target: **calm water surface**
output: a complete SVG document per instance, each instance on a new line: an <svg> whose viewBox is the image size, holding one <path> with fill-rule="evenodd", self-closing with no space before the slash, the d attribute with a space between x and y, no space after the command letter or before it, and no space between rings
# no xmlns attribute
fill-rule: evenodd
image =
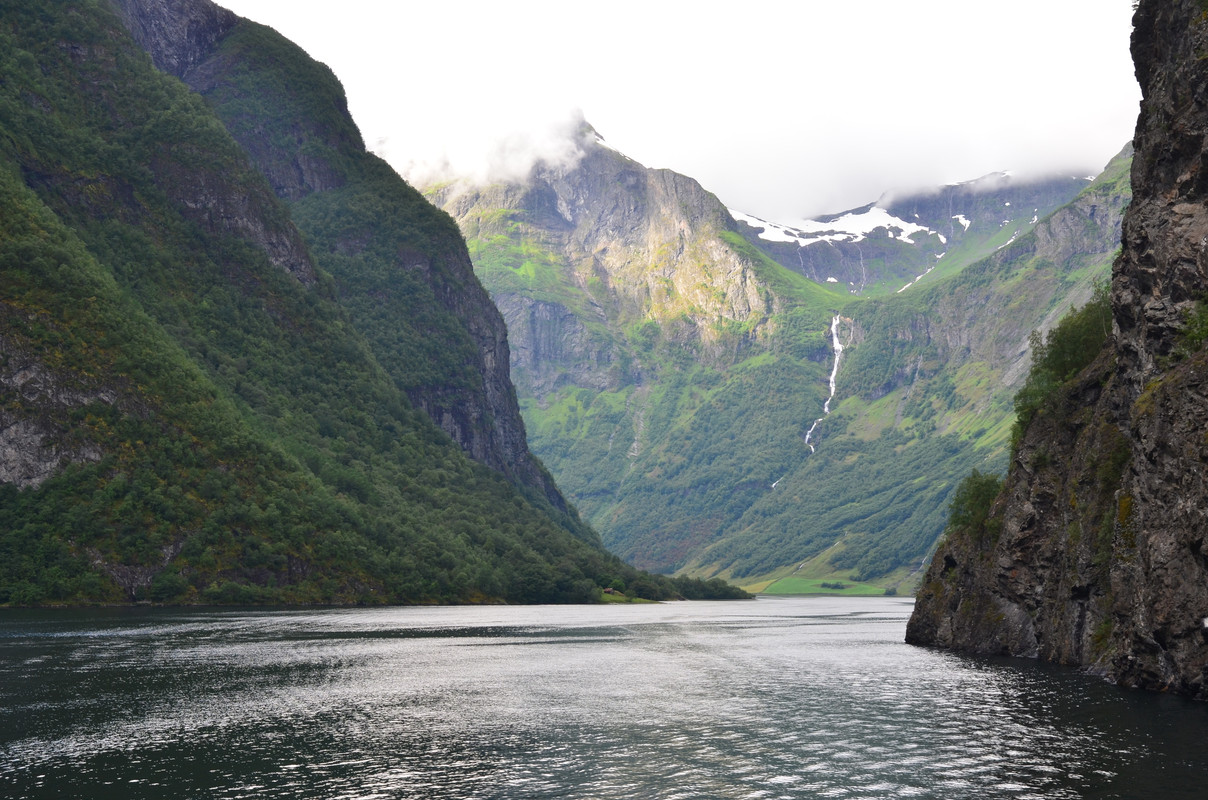
<svg viewBox="0 0 1208 800"><path fill-rule="evenodd" d="M971 659L901 643L912 601L899 599L763 598L750 602L583 607L474 607L304 611L94 610L0 612L0 797L227 798L955 798L1208 797L1208 706L1172 697L1124 691L1077 673L1018 661Z"/></svg>

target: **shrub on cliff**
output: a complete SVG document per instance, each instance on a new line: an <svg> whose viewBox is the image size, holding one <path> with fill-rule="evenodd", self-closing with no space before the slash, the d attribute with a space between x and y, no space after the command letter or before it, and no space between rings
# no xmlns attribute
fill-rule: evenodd
<svg viewBox="0 0 1208 800"><path fill-rule="evenodd" d="M994 539L997 534L997 527L990 519L990 509L1002 486L1002 479L998 475L982 473L974 469L959 485L949 505L949 516L948 529L950 533L959 531L969 536L976 541L982 541L988 533Z"/></svg>
<svg viewBox="0 0 1208 800"><path fill-rule="evenodd" d="M1107 282L1099 282L1096 286L1091 299L1081 309L1072 309L1043 338L1038 331L1033 331L1029 340L1032 351L1032 364L1027 380L1015 397L1016 422L1012 434L1012 451L1016 450L1020 437L1036 414L1048 404L1060 385L1070 380L1092 361L1101 350L1111 330L1112 318L1109 292Z"/></svg>

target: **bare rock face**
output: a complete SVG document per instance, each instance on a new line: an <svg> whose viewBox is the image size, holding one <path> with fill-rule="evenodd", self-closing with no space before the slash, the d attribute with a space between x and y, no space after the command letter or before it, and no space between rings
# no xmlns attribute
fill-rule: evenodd
<svg viewBox="0 0 1208 800"><path fill-rule="evenodd" d="M22 342L15 338L0 336L0 391L8 401L0 409L0 484L10 484L22 489L36 487L59 472L66 463L98 462L104 453L84 436L69 436L71 411L95 403L111 405L117 402L118 394L113 387L106 388L96 380L63 370L55 370L28 353Z"/></svg>
<svg viewBox="0 0 1208 800"><path fill-rule="evenodd" d="M182 78L208 55L217 42L237 24L240 19L234 13L207 0L111 0L111 3L134 38L151 56L153 61L161 70Z"/></svg>
<svg viewBox="0 0 1208 800"><path fill-rule="evenodd" d="M1136 150L1132 178L1137 198L1124 224L1122 257L1114 273L1113 296L1122 374L1126 375L1133 394L1139 394L1145 382L1159 369L1157 360L1171 351L1183 326L1183 312L1203 297L1208 281L1208 166L1205 162L1205 137L1208 132L1208 66L1208 21L1201 3L1187 0L1174 3L1142 3L1136 12L1133 50L1138 79L1143 89L1143 106L1135 137Z"/></svg>
<svg viewBox="0 0 1208 800"><path fill-rule="evenodd" d="M749 259L738 254L722 237L737 226L718 199L692 179L668 170L648 169L602 144L587 124L582 125L578 156L571 164L538 164L524 181L488 185L452 184L435 190L431 198L480 239L508 235L508 226L519 219L536 247L561 264L559 278L574 285L573 297L512 290L489 273L484 278L508 324L512 348L512 375L523 394L542 400L568 384L602 390L642 383L646 368L624 340L623 328L645 322L707 357L732 355L729 351L746 343L721 333L743 327L751 338L768 333L767 321L780 302Z"/></svg>
<svg viewBox="0 0 1208 800"><path fill-rule="evenodd" d="M1208 429L1208 352L1187 334L1189 314L1202 308L1208 288L1208 167L1205 163L1208 120L1208 16L1199 0L1141 0L1134 19L1133 54L1143 93L1132 175L1134 197L1123 222L1123 251L1112 272L1114 335L1097 361L1063 389L1056 412L1038 414L1024 436L994 509L992 531L981 539L956 535L941 544L928 572L907 631L907 641L970 651L1031 656L1090 668L1124 685L1173 691L1208 699Z"/></svg>
<svg viewBox="0 0 1208 800"><path fill-rule="evenodd" d="M666 169L647 169L587 137L582 160L572 168L543 167L531 178L528 193L543 196L563 221L559 247L572 262L591 266L591 275L599 278L621 307L629 308L634 315L664 321L680 317L690 321L697 335L706 343L712 338L711 325L726 321L746 321L771 314L776 298L755 275L751 264L718 239L734 225L721 203L694 180ZM531 199L518 205L532 207Z"/></svg>
<svg viewBox="0 0 1208 800"><path fill-rule="evenodd" d="M565 385L585 386L600 390L615 390L630 371L622 368L610 340L594 334L574 313L561 304L537 300L517 294L498 296L497 302L507 324L511 346L512 377L518 390L530 396L546 397ZM598 316L601 324L607 324L602 311Z"/></svg>

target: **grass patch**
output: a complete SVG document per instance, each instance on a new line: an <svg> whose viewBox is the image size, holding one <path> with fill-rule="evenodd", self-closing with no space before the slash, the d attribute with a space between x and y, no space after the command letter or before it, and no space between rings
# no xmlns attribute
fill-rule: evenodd
<svg viewBox="0 0 1208 800"><path fill-rule="evenodd" d="M605 604L642 604L655 603L659 601L630 596L618 593L615 594L601 593L600 597L600 601Z"/></svg>
<svg viewBox="0 0 1208 800"><path fill-rule="evenodd" d="M836 578L808 578L790 577L777 580L761 592L770 595L806 595L815 594L857 596L883 595L886 587Z"/></svg>

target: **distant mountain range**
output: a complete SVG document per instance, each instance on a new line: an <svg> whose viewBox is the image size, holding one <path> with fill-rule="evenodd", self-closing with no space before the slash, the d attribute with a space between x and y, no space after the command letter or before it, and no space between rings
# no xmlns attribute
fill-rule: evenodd
<svg viewBox="0 0 1208 800"><path fill-rule="evenodd" d="M996 173L968 182L940 187L928 192L885 197L862 207L789 226L771 223L731 210L747 239L784 266L816 281L844 285L854 294L865 295L904 290L929 276L930 282L954 274L1012 242L1058 208L1070 201L1094 179L1077 177L1018 179L1007 173Z"/></svg>
<svg viewBox="0 0 1208 800"><path fill-rule="evenodd" d="M666 170L649 170L605 145L588 125L579 137L583 157L572 167L537 166L526 181L479 186L454 182L427 188L424 194L454 216L466 236L477 273L508 321L513 373L534 450L612 550L646 568L731 578L758 589L804 588L838 580L908 591L945 523L947 503L957 482L972 468L1002 469L1014 391L1027 368L1029 332L1050 326L1071 304L1085 301L1118 247L1120 218L1129 196L1126 152L1094 180L1065 177L1023 182L1003 175L873 204L789 228L731 211L695 181Z"/></svg>

